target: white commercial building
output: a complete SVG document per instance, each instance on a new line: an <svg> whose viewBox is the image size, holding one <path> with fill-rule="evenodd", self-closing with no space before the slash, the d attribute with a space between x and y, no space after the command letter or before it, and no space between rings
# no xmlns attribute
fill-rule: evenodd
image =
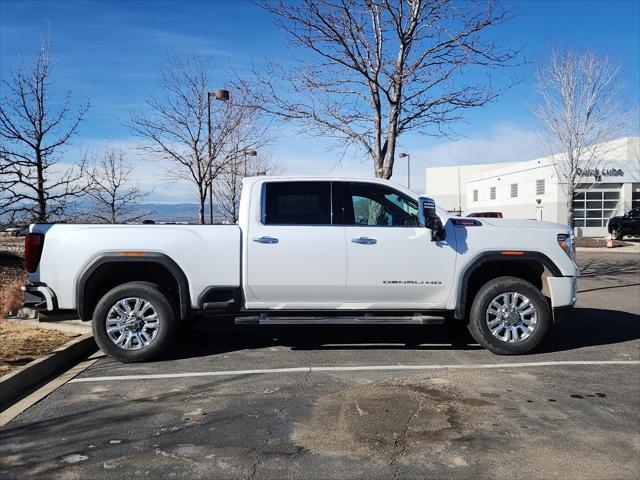
<svg viewBox="0 0 640 480"><path fill-rule="evenodd" d="M452 212L462 211L462 215L477 212L501 212L505 218L525 218L562 223L566 223L567 215L566 184L558 173L558 156L551 156L523 162L483 164L430 168L426 169L426 194L435 199L439 206ZM598 147L601 156L594 163L595 167L583 173L584 183L580 186L574 201L575 225L578 236L602 236L606 234L607 221L610 217L623 214L632 208L640 206L640 137L624 137Z"/></svg>

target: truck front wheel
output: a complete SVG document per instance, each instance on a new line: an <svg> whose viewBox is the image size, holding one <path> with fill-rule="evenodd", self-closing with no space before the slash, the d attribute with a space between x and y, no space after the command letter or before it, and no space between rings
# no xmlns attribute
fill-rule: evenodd
<svg viewBox="0 0 640 480"><path fill-rule="evenodd" d="M139 362L153 360L164 354L175 338L177 328L174 310L168 298L153 284L145 282L129 282L113 288L102 297L95 308L92 321L93 334L97 344L104 353L122 362Z"/></svg>
<svg viewBox="0 0 640 480"><path fill-rule="evenodd" d="M549 328L551 320L551 313L549 305L542 293L531 283L516 277L506 276L491 280L481 287L474 299L471 309L468 327L469 331L476 341L493 353L502 355L517 354L523 354L537 347L543 339Z"/></svg>
<svg viewBox="0 0 640 480"><path fill-rule="evenodd" d="M622 240L623 238L623 233L622 229L618 226L614 226L611 230L611 236L616 240Z"/></svg>

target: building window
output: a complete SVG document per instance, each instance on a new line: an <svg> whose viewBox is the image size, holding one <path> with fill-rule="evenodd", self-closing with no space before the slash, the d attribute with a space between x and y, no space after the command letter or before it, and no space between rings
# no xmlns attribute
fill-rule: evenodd
<svg viewBox="0 0 640 480"><path fill-rule="evenodd" d="M478 190L473 190L473 201L476 202L478 201Z"/></svg>
<svg viewBox="0 0 640 480"><path fill-rule="evenodd" d="M633 184L632 189L633 187L632 196L632 208L640 208L640 184Z"/></svg>
<svg viewBox="0 0 640 480"><path fill-rule="evenodd" d="M511 184L511 198L516 198L518 195L518 184Z"/></svg>
<svg viewBox="0 0 640 480"><path fill-rule="evenodd" d="M617 214L618 210L620 195L619 191L584 191L576 193L573 202L575 227L606 227L609 219Z"/></svg>
<svg viewBox="0 0 640 480"><path fill-rule="evenodd" d="M490 200L495 200L496 198L496 187L490 187Z"/></svg>
<svg viewBox="0 0 640 480"><path fill-rule="evenodd" d="M536 195L544 195L545 193L545 180L543 179L539 179L537 180L536 181Z"/></svg>

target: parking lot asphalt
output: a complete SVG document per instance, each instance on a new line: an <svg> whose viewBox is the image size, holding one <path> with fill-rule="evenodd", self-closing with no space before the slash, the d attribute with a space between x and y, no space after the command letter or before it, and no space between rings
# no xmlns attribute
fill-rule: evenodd
<svg viewBox="0 0 640 480"><path fill-rule="evenodd" d="M328 478L638 478L640 459L640 263L637 254L580 253L579 301L575 310L551 331L541 350L516 358L496 356L476 346L462 325L418 326L221 327L206 321L182 335L171 357L155 363L124 365L104 358L0 429L0 478Z"/></svg>

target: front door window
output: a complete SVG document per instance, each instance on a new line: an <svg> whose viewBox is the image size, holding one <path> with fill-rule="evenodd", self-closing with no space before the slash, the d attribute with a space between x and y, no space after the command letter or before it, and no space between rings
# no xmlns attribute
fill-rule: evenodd
<svg viewBox="0 0 640 480"><path fill-rule="evenodd" d="M418 226L418 205L416 201L384 186L372 184L358 183L351 183L351 190L353 213L353 221L346 224L365 226Z"/></svg>

